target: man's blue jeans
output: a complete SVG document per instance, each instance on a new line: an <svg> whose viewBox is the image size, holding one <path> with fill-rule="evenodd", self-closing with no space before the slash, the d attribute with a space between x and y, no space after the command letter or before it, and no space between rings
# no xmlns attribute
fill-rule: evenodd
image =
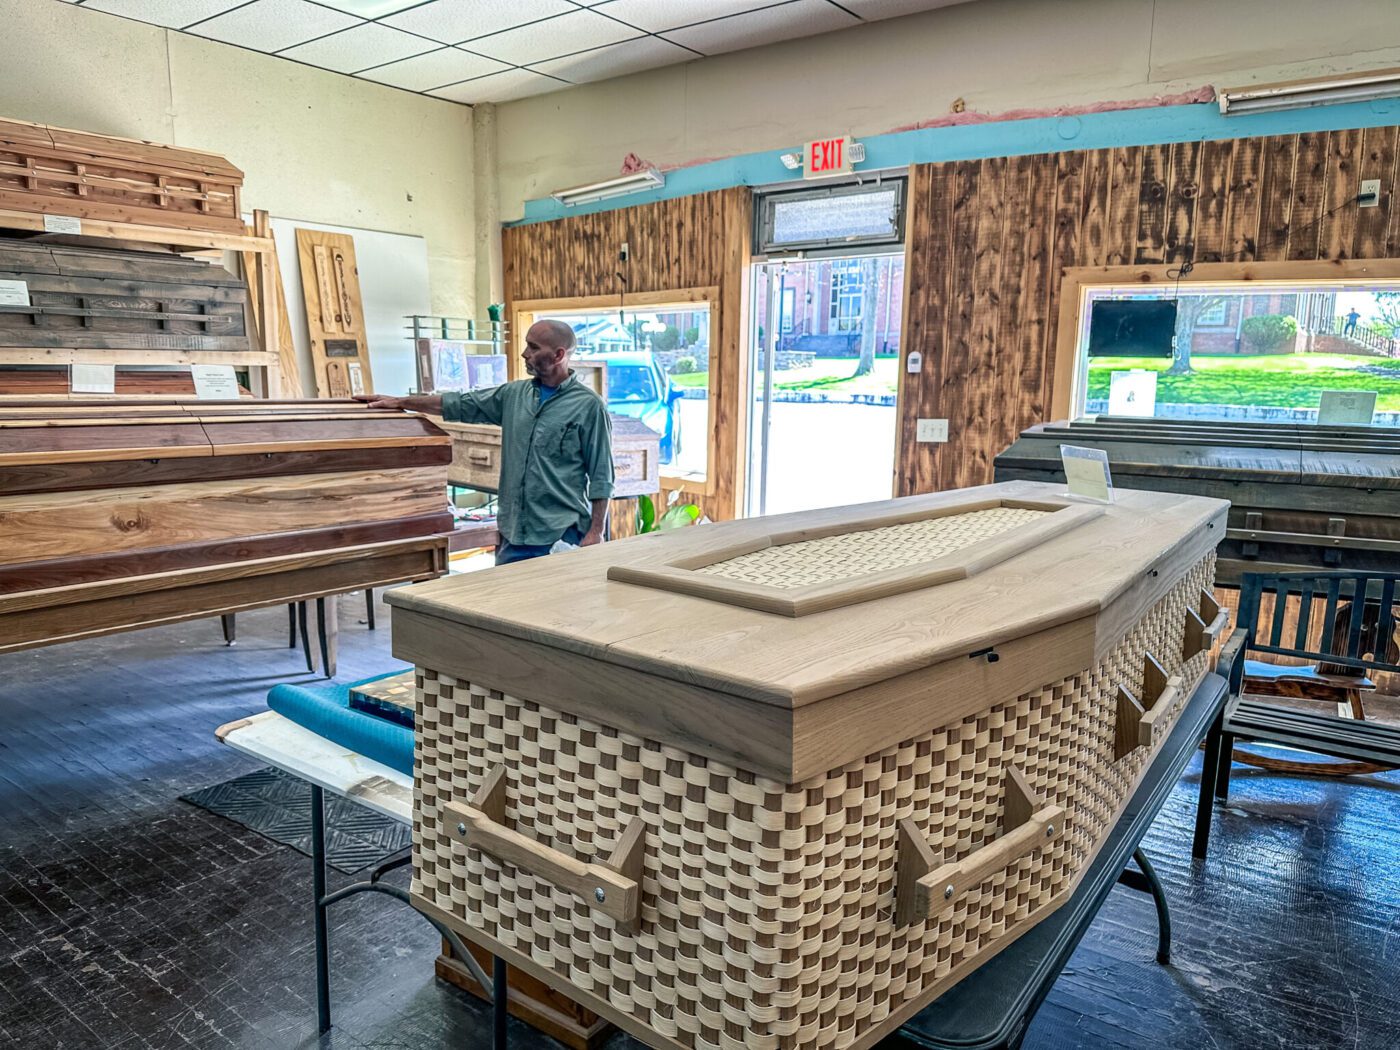
<svg viewBox="0 0 1400 1050"><path fill-rule="evenodd" d="M495 556L495 564L498 566L548 555L553 544L522 545L512 544L502 538L498 544ZM583 535L576 526L570 526L561 537L564 542L578 545Z"/></svg>

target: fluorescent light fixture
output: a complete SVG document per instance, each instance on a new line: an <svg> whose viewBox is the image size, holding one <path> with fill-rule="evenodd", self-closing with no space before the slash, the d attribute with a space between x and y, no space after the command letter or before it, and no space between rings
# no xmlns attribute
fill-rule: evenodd
<svg viewBox="0 0 1400 1050"><path fill-rule="evenodd" d="M780 155L780 160L786 169L791 170L797 170L802 167L803 161L802 154L797 152L788 152Z"/></svg>
<svg viewBox="0 0 1400 1050"><path fill-rule="evenodd" d="M1219 91L1218 98L1221 113L1227 115L1266 112L1400 97L1400 69L1388 69L1336 79L1300 81Z"/></svg>
<svg viewBox="0 0 1400 1050"><path fill-rule="evenodd" d="M601 182L560 190L551 194L552 198L566 206L575 206L662 187L665 183L665 176L654 168L647 169Z"/></svg>

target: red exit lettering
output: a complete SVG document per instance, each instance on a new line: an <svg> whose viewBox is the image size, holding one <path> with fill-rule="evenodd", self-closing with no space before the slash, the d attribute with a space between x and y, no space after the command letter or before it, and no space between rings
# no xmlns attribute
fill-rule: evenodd
<svg viewBox="0 0 1400 1050"><path fill-rule="evenodd" d="M843 139L813 142L813 172L819 172L837 170L842 167Z"/></svg>

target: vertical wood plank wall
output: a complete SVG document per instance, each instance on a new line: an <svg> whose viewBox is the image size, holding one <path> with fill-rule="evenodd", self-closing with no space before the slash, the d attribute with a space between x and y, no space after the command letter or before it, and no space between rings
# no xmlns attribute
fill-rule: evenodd
<svg viewBox="0 0 1400 1050"><path fill-rule="evenodd" d="M1181 263L1193 249L1195 262L1384 258L1400 256L1400 219L1392 218L1396 185L1397 130L1396 126L1227 141L1197 142L917 165L912 168L906 347L923 351L923 372L905 376L895 490L901 495L991 482L993 458L1025 427L1045 420L1051 402L1061 270L1070 267ZM950 439L943 445L914 442L919 417L948 418ZM1379 207L1363 209L1348 203L1368 177L1382 180Z"/></svg>
<svg viewBox="0 0 1400 1050"><path fill-rule="evenodd" d="M738 438L743 419L745 293L750 239L750 190L738 187L640 206L503 229L503 263L508 316L513 316L515 302L531 300L659 291L717 285L720 294L711 311L711 379L710 424L717 438L708 467L714 491L702 496L683 494L713 520L735 518L745 479ZM618 501L613 510L613 535L630 535L633 503ZM622 242L629 243L630 263L618 261ZM511 333L516 344L523 333ZM625 287L618 279L619 271L626 279Z"/></svg>

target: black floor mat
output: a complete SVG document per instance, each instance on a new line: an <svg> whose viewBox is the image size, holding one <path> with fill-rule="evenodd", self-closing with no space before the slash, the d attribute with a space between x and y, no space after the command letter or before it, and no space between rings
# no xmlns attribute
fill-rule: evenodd
<svg viewBox="0 0 1400 1050"><path fill-rule="evenodd" d="M238 823L306 855L311 856L311 784L276 768L267 768L181 796L182 800ZM356 872L410 846L411 828L334 794L325 792L325 804L327 858L330 865L346 875Z"/></svg>

